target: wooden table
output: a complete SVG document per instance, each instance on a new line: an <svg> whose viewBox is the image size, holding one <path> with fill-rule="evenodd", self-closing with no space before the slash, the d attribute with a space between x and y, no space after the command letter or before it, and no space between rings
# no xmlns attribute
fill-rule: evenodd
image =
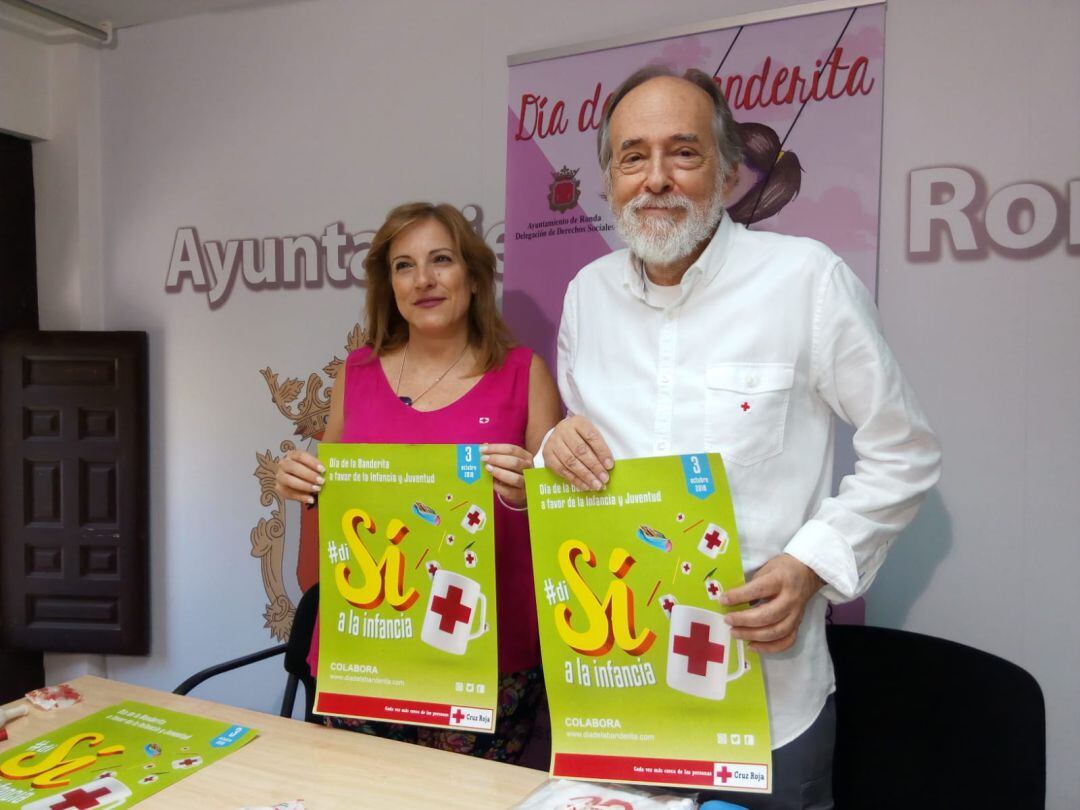
<svg viewBox="0 0 1080 810"><path fill-rule="evenodd" d="M256 728L260 735L241 749L144 801L146 808L181 808L185 810L235 810L247 806L269 806L288 800L303 799L308 810L351 810L355 808L506 808L514 805L548 778L544 772L318 726L304 722L85 675L69 682L84 695L82 702L65 709L43 711L31 706L29 715L9 723L9 740L0 744L0 753L115 703L131 700Z"/></svg>

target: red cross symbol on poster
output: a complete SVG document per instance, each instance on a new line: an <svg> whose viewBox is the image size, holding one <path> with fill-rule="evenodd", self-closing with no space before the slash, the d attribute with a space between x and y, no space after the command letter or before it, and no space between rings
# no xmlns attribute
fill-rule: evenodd
<svg viewBox="0 0 1080 810"><path fill-rule="evenodd" d="M21 806L25 810L96 810L107 807L116 807L125 803L132 795L131 790L123 783L111 776L99 778L86 785L68 790L61 794L43 798Z"/></svg>
<svg viewBox="0 0 1080 810"><path fill-rule="evenodd" d="M48 805L49 810L88 810L102 806L99 799L109 796L113 791L108 787L102 787L89 791L79 788L64 793L53 803Z"/></svg>
<svg viewBox="0 0 1080 810"><path fill-rule="evenodd" d="M725 530L715 523L709 523L697 546L698 550L707 556L714 559L721 553L726 551L728 544L728 536Z"/></svg>
<svg viewBox="0 0 1080 810"><path fill-rule="evenodd" d="M459 587L451 585L447 590L446 595L433 597L431 608L432 612L440 615L439 630L453 634L457 623L468 623L471 617L472 609L462 603L463 590Z"/></svg>
<svg viewBox="0 0 1080 810"><path fill-rule="evenodd" d="M80 789L71 791L62 795L62 802L51 806L52 810L83 810L100 806L99 798L106 796L111 792L108 788L101 788L90 792Z"/></svg>
<svg viewBox="0 0 1080 810"><path fill-rule="evenodd" d="M724 645L710 641L710 629L707 624L696 622L691 622L689 636L675 636L673 646L674 653L687 657L686 669L690 673L695 675L706 676L709 662L724 663Z"/></svg>
<svg viewBox="0 0 1080 810"><path fill-rule="evenodd" d="M481 508L475 504L470 506L461 522L461 526L470 533L474 534L483 529L486 524L486 512Z"/></svg>

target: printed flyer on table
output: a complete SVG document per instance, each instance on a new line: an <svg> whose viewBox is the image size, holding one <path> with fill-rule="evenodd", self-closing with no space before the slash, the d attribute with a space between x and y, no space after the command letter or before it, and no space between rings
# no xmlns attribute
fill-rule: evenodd
<svg viewBox="0 0 1080 810"><path fill-rule="evenodd" d="M602 492L580 492L547 470L529 470L526 475L542 651L552 724L552 776L580 779L763 792L771 791L771 747L763 676L758 656L730 636L719 595L745 582L734 516L723 464L718 454L620 460Z"/></svg>
<svg viewBox="0 0 1080 810"><path fill-rule="evenodd" d="M253 729L134 702L124 702L103 710L0 754L0 807L12 806L27 810L98 810L133 805L249 743L258 733Z"/></svg>
<svg viewBox="0 0 1080 810"><path fill-rule="evenodd" d="M417 445L321 444L318 450L327 481L319 495L320 565L319 654L315 711L324 714L492 733L497 703L497 644L492 480L480 462L479 445Z"/></svg>

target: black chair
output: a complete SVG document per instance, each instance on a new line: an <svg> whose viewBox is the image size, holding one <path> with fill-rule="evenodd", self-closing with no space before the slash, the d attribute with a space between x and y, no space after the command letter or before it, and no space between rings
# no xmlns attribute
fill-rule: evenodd
<svg viewBox="0 0 1080 810"><path fill-rule="evenodd" d="M1006 660L967 646L920 634L877 627L829 625L826 634L836 673L837 736L834 767L834 794L837 810L908 810L915 807L1041 809L1045 804L1045 711L1042 691L1032 675Z"/></svg>
<svg viewBox="0 0 1080 810"><path fill-rule="evenodd" d="M287 642L265 650L237 658L205 669L189 677L174 690L174 694L186 695L194 688L210 678L284 653L284 667L288 675L280 713L281 717L292 717L298 683L303 683L305 694L305 721L318 722L313 712L315 689L315 678L311 675L307 660L318 613L319 587L317 583L303 594L296 608L289 638Z"/></svg>

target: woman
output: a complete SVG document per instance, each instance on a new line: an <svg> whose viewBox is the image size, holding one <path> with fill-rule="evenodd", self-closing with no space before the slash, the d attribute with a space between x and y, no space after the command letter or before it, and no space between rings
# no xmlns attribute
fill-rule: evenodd
<svg viewBox="0 0 1080 810"><path fill-rule="evenodd" d="M349 355L332 388L330 414L322 441L380 443L481 443L482 460L492 476L495 490L496 593L498 609L499 705L494 736L328 717L327 724L504 761L517 761L531 730L543 693L523 476L546 433L558 421L560 405L555 384L543 361L526 348L513 346L509 332L495 308L495 256L457 209L445 204L411 203L394 208L376 234L364 264L368 277L366 345ZM293 449L280 461L275 484L279 495L310 504L322 486L324 469L313 455ZM309 660L315 670L318 638L317 633Z"/></svg>

